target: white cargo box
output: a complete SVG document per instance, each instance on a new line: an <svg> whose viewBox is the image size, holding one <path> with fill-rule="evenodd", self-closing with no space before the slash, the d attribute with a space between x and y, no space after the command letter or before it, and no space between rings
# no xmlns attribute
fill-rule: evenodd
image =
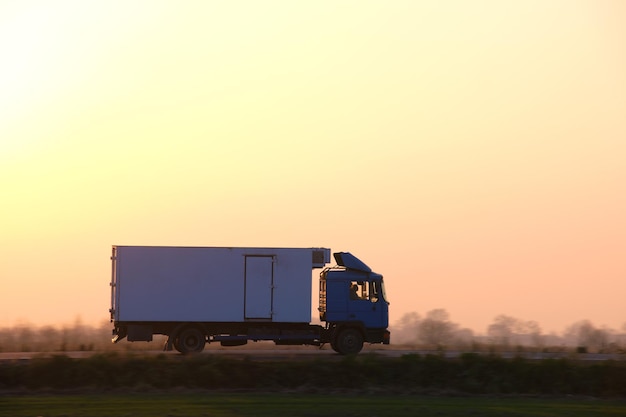
<svg viewBox="0 0 626 417"><path fill-rule="evenodd" d="M112 301L111 318L117 322L225 322L260 321L310 323L311 317L312 269L324 267L330 260L330 248L252 248L125 246L113 246L112 267Z"/></svg>

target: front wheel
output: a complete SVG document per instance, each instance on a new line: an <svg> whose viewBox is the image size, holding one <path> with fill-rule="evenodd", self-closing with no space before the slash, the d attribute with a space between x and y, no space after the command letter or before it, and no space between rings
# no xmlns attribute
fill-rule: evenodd
<svg viewBox="0 0 626 417"><path fill-rule="evenodd" d="M185 354L199 353L203 350L206 342L206 337L203 332L199 329L195 327L190 327L182 330L179 334L174 343L174 346L180 353Z"/></svg>
<svg viewBox="0 0 626 417"><path fill-rule="evenodd" d="M350 355L359 353L363 347L363 337L360 331L354 328L346 328L338 334L335 342L336 348L335 350L342 355Z"/></svg>

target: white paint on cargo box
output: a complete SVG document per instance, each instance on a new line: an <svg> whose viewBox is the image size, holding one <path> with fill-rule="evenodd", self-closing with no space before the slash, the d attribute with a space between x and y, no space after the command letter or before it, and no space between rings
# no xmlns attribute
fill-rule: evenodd
<svg viewBox="0 0 626 417"><path fill-rule="evenodd" d="M220 322L238 322L246 320L270 320L276 322L292 322L309 323L311 319L312 269L322 267L330 261L330 249L320 248L238 248L202 247L114 246L112 305L114 321Z"/></svg>

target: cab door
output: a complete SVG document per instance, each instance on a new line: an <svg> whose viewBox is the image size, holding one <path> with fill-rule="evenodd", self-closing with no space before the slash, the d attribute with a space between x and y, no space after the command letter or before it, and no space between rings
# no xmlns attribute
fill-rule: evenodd
<svg viewBox="0 0 626 417"><path fill-rule="evenodd" d="M350 291L348 299L348 321L359 321L363 323L366 328L383 328L387 327L387 316L386 312L387 306L386 302L376 292L374 283L370 281L352 281L350 284Z"/></svg>

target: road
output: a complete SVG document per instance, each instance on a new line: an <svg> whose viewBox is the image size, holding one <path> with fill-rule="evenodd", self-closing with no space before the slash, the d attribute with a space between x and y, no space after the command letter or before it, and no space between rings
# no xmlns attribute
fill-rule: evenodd
<svg viewBox="0 0 626 417"><path fill-rule="evenodd" d="M295 360L325 358L329 360L343 358L329 348L320 349L312 347L287 348L281 347L263 347L253 348L245 346L233 348L208 348L200 355L216 355L234 358L247 358L253 360ZM522 357L532 360L540 360L566 358L585 361L605 361L609 360L626 361L626 354L602 354L598 353L576 354L569 352L498 352L497 356L504 358ZM459 351L435 351L406 349L378 348L371 349L365 348L360 355L371 354L382 357L395 358L410 354L429 355L440 355L448 359L457 358L467 352ZM99 353L109 353L114 351L99 352L95 351L71 351L69 352L0 352L0 361L13 361L28 360L38 357L50 357L54 355L64 355L71 358L80 359L89 357ZM153 356L164 354L168 356L177 357L181 356L177 351L165 352L158 350L136 350L128 351L118 350L118 354L127 354ZM478 354L489 355L489 352L477 352Z"/></svg>

